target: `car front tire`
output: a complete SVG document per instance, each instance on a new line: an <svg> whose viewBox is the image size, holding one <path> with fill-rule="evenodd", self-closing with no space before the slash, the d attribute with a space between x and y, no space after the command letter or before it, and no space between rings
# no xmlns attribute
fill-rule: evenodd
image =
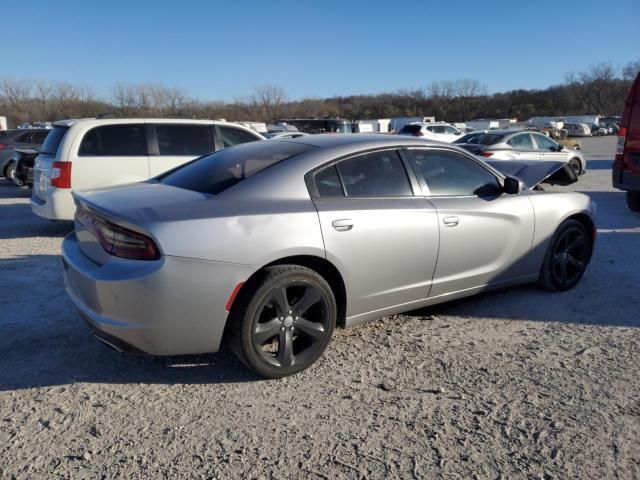
<svg viewBox="0 0 640 480"><path fill-rule="evenodd" d="M629 209L635 212L640 212L640 191L627 191L626 195L626 199Z"/></svg>
<svg viewBox="0 0 640 480"><path fill-rule="evenodd" d="M546 252L541 269L538 284L541 288L551 291L566 291L576 286L582 278L591 257L593 243L591 234L582 222L572 219L566 219L556 230Z"/></svg>
<svg viewBox="0 0 640 480"><path fill-rule="evenodd" d="M320 358L331 341L337 318L337 308L333 291L325 279L315 271L298 265L280 265L266 268L242 290L234 303L230 317L230 348L239 359L258 374L268 378L279 378L297 373L307 368Z"/></svg>

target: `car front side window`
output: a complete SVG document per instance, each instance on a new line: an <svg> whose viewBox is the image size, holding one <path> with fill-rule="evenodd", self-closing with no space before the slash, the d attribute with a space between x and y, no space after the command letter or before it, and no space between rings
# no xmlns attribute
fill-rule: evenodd
<svg viewBox="0 0 640 480"><path fill-rule="evenodd" d="M557 144L553 141L544 135L535 135L535 140L539 150L544 150L546 151L557 148Z"/></svg>
<svg viewBox="0 0 640 480"><path fill-rule="evenodd" d="M456 152L441 150L409 149L411 162L417 174L427 186L432 196L488 196L495 195L501 191L501 186L496 177L487 169L470 159Z"/></svg>

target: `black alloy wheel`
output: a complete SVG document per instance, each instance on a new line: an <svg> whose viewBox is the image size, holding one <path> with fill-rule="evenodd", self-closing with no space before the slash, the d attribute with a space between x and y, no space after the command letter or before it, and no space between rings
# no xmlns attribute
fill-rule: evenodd
<svg viewBox="0 0 640 480"><path fill-rule="evenodd" d="M278 378L296 373L310 366L321 356L331 339L336 322L336 304L332 290L323 277L313 270L301 266L289 265L272 267L268 269L245 309L240 306L242 316L236 338L234 351L243 362L262 375L271 378ZM231 321L239 322L237 318Z"/></svg>
<svg viewBox="0 0 640 480"><path fill-rule="evenodd" d="M576 220L570 219L562 223L556 232L549 246L541 271L539 285L546 289L556 291L563 291L573 288L583 276L590 259L592 250L592 239L591 234L584 225Z"/></svg>

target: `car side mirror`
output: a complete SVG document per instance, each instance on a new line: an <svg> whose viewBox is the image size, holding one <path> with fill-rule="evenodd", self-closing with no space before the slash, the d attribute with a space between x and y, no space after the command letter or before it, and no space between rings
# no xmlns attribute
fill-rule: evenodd
<svg viewBox="0 0 640 480"><path fill-rule="evenodd" d="M519 194L522 190L522 185L519 180L512 177L506 177L504 180L503 189L503 193L510 194Z"/></svg>

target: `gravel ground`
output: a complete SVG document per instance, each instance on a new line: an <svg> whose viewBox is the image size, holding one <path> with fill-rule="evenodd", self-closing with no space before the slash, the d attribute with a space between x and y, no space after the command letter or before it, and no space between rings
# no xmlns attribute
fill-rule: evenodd
<svg viewBox="0 0 640 480"><path fill-rule="evenodd" d="M529 287L514 288L392 317L337 333L324 358L315 367L292 378L273 381L256 379L229 354L174 358L150 358L120 355L94 340L63 292L60 241L70 227L41 220L30 214L27 191L0 182L0 478L336 478L530 478L640 478L639 298L640 260L640 216L627 210L623 194L611 189L610 168L615 137L582 140L591 170L573 187L590 195L598 202L599 234L594 258L581 284L569 293L552 294Z"/></svg>

